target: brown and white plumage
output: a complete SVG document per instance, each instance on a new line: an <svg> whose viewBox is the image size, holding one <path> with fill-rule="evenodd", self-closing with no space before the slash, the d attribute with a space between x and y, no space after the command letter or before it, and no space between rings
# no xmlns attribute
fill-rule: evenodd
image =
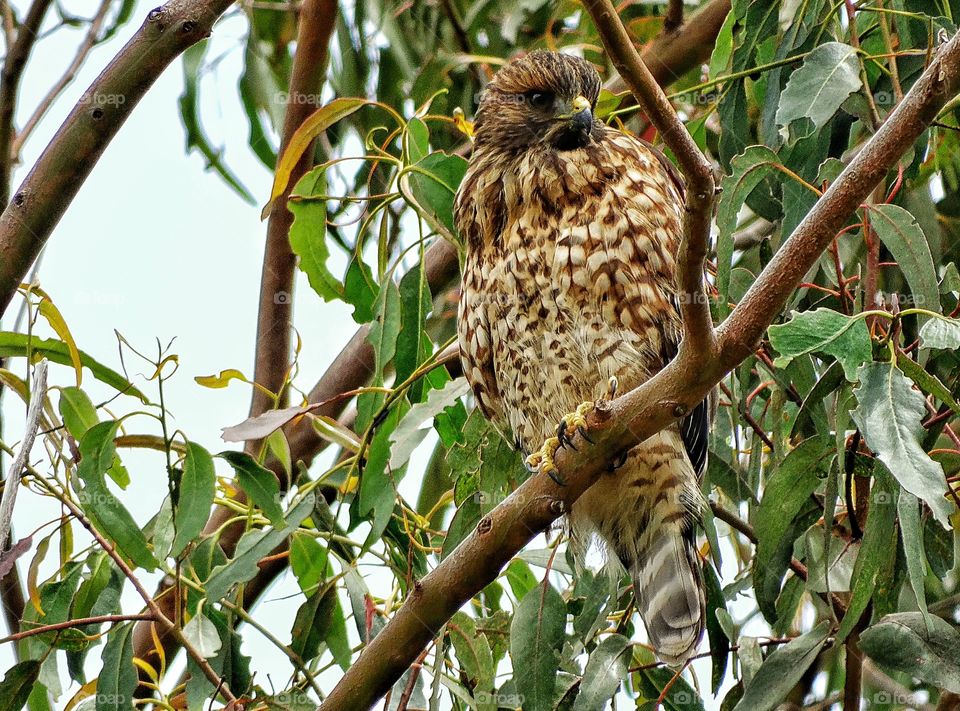
<svg viewBox="0 0 960 711"><path fill-rule="evenodd" d="M524 452L534 451L555 432L560 419L582 402L601 398L612 375L623 389L631 389L659 370L675 354L681 331L675 288L675 260L681 232L682 187L666 160L645 142L596 121L585 104L595 105L600 84L596 71L584 60L555 53L533 52L501 69L486 90L476 116L474 152L456 200L456 222L467 247L459 319L459 334L464 370L485 415L510 430ZM690 657L702 634L704 599L693 532L700 497L698 479L705 464L707 413L703 405L677 427L667 429L631 450L624 465L592 486L574 505L570 518L573 537L582 549L595 533L633 577L638 608L659 658L674 665Z"/></svg>

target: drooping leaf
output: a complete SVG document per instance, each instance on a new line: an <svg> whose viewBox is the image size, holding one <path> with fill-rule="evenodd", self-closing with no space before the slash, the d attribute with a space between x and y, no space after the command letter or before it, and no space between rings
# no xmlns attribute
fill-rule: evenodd
<svg viewBox="0 0 960 711"><path fill-rule="evenodd" d="M321 645L326 638L330 629L337 600L336 585L329 584L311 594L297 611L291 633L291 640L290 647L295 652L305 661L313 659L320 653Z"/></svg>
<svg viewBox="0 0 960 711"><path fill-rule="evenodd" d="M951 318L932 318L923 323L919 333L922 346L926 348L953 350L960 349L960 320Z"/></svg>
<svg viewBox="0 0 960 711"><path fill-rule="evenodd" d="M940 523L946 528L953 508L944 498L946 492L946 481L942 466L930 458L920 445L923 432L922 419L927 415L923 396L913 388L910 382L893 363L867 363L858 370L860 384L855 392L859 406L852 412L852 417L862 432L867 444L904 488L927 503Z"/></svg>
<svg viewBox="0 0 960 711"><path fill-rule="evenodd" d="M891 204L870 205L870 223L897 263L911 289L913 305L938 313L940 309L940 291L935 267L926 235L914 216L904 208ZM906 299L900 298L901 305L906 306Z"/></svg>
<svg viewBox="0 0 960 711"><path fill-rule="evenodd" d="M793 72L781 96L776 116L777 124L785 128L798 118L809 118L810 133L824 126L849 96L861 86L856 50L849 45L837 42L826 42L809 53L801 66Z"/></svg>
<svg viewBox="0 0 960 711"><path fill-rule="evenodd" d="M734 708L734 711L773 711L800 679L816 658L826 641L830 630L830 621L824 620L808 632L772 652L765 660L745 687L743 696Z"/></svg>
<svg viewBox="0 0 960 711"><path fill-rule="evenodd" d="M228 462L234 470L237 476L237 482L240 487L249 498L264 514L274 526L282 526L284 520L279 482L273 472L260 465L255 459L245 452L226 451L216 455Z"/></svg>
<svg viewBox="0 0 960 711"><path fill-rule="evenodd" d="M790 558L793 539L785 535L828 469L833 451L830 441L823 437L815 437L806 440L789 453L777 469L766 480L766 487L760 505L754 508L751 518L758 541L753 567L754 584L757 594L758 604L765 617L772 622L776 620L776 598L780 591L780 584Z"/></svg>
<svg viewBox="0 0 960 711"><path fill-rule="evenodd" d="M102 655L102 668L98 679L96 711L128 711L138 682L137 672L133 662L133 637L134 623L127 622L117 625L109 634Z"/></svg>
<svg viewBox="0 0 960 711"><path fill-rule="evenodd" d="M857 376L857 368L863 363L871 360L872 354L870 335L863 319L844 315L826 308L821 308L813 311L793 313L790 322L777 325L771 325L768 329L771 344L780 354L773 364L783 368L799 355L818 352L833 356L841 365L848 380L855 383Z"/></svg>
<svg viewBox="0 0 960 711"><path fill-rule="evenodd" d="M193 616L183 627L183 634L190 644L202 656L207 659L216 656L222 645L216 626L205 616L201 613Z"/></svg>
<svg viewBox="0 0 960 711"><path fill-rule="evenodd" d="M157 562L148 546L143 532L126 509L107 488L104 476L108 468L113 464L115 456L114 439L119 423L115 421L106 421L90 427L79 443L81 459L77 472L85 487L78 495L81 507L97 528L103 533L126 555L137 565L149 571L156 567Z"/></svg>
<svg viewBox="0 0 960 711"><path fill-rule="evenodd" d="M547 711L552 707L559 651L563 643L566 618L566 608L561 596L547 581L527 593L518 605L511 627L510 654L515 672L514 677L518 692L523 695L525 708L531 711Z"/></svg>
<svg viewBox="0 0 960 711"><path fill-rule="evenodd" d="M881 665L923 680L936 687L940 687L954 693L960 693L960 633L947 622L935 616L931 616L929 628L920 612L903 612L885 616L861 634L860 647L869 656Z"/></svg>
<svg viewBox="0 0 960 711"><path fill-rule="evenodd" d="M199 536L209 516L215 494L216 479L212 457L204 448L193 442L187 442L182 475L180 479L178 503L174 508L174 522L176 531L170 555L178 556L188 544Z"/></svg>
<svg viewBox="0 0 960 711"><path fill-rule="evenodd" d="M457 612L448 623L447 630L462 669L473 686L475 691L488 692L493 690L495 668L491 649L487 636L478 631L476 623L471 617L462 612Z"/></svg>
<svg viewBox="0 0 960 711"><path fill-rule="evenodd" d="M330 254L327 238L327 211L325 195L326 191L326 167L320 166L310 171L299 180L292 190L288 208L294 217L289 233L289 242L292 250L297 257L300 270L305 273L312 288L325 301L341 299L343 295L343 285L330 271L327 265ZM276 299L291 299L288 293L275 294ZM297 198L313 198L308 200L302 200Z"/></svg>
<svg viewBox="0 0 960 711"><path fill-rule="evenodd" d="M14 665L7 670L2 681L0 681L0 711L21 711L26 704L32 689L40 674L40 660L25 660Z"/></svg>
<svg viewBox="0 0 960 711"><path fill-rule="evenodd" d="M586 665L578 694L573 707L574 711L589 711L604 708L609 700L617 690L626 674L630 655L630 641L621 635L614 634L604 637L590 655Z"/></svg>

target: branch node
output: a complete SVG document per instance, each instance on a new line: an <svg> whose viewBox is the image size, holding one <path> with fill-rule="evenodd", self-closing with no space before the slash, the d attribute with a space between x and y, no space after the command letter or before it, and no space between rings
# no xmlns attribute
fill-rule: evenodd
<svg viewBox="0 0 960 711"><path fill-rule="evenodd" d="M681 403L676 403L673 408L673 416L679 418L685 416L689 412L689 408L685 404Z"/></svg>
<svg viewBox="0 0 960 711"><path fill-rule="evenodd" d="M485 516L478 524L477 529L477 533L480 535L484 535L488 533L492 530L493 525L492 520L489 516Z"/></svg>
<svg viewBox="0 0 960 711"><path fill-rule="evenodd" d="M551 513L557 515L557 516L562 515L566 510L565 502L561 499L553 499L549 505L549 509Z"/></svg>

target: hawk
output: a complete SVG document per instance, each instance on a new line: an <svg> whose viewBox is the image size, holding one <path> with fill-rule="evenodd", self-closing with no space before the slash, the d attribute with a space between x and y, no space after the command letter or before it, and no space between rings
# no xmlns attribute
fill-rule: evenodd
<svg viewBox="0 0 960 711"><path fill-rule="evenodd" d="M593 116L601 78L588 61L560 53L534 51L503 66L486 88L475 117L475 141L469 166L455 201L455 220L466 249L457 332L464 369L479 407L490 420L511 432L531 464L555 476L551 455L585 422L583 415L615 383L632 390L674 358L682 332L675 277L683 204L683 185L670 163L648 143L604 124ZM706 463L708 418L706 401L683 420L630 450L619 468L597 481L573 506L569 516L571 539L582 556L591 541L598 539L610 559L618 559L633 579L636 605L660 660L675 666L691 656L703 633L705 599L694 535L701 498L699 481Z"/></svg>

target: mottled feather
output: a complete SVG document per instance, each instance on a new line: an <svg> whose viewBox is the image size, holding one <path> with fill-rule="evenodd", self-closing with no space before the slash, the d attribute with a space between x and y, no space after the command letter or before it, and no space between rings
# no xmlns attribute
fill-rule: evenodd
<svg viewBox="0 0 960 711"><path fill-rule="evenodd" d="M682 330L674 281L683 207L682 186L668 161L647 143L595 120L575 124L564 110L580 95L594 105L601 85L596 71L584 59L536 51L506 65L491 82L477 111L475 149L456 200L455 218L466 248L459 319L459 336L464 369L482 411L499 426L508 429L525 452L535 451L555 431L560 418L584 401L602 397L611 376L616 376L623 391L634 388L659 370L674 356ZM671 664L681 662L692 653L702 634L704 598L693 534L700 498L698 478L705 464L708 418L705 404L683 421L631 450L624 465L592 486L576 503L570 517L573 539L582 552L594 537L632 574L639 611L660 657Z"/></svg>

